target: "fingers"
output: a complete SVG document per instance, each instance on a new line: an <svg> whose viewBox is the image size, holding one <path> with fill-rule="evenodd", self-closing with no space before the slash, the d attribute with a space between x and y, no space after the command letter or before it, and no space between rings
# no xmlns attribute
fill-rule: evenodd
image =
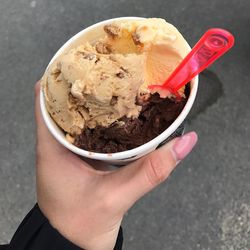
<svg viewBox="0 0 250 250"><path fill-rule="evenodd" d="M120 170L113 173L110 179L110 185L112 190L113 196L113 201L120 205L124 212L130 208L138 199L157 186L161 183L168 177L175 167L179 161L183 160L191 151L197 141L197 136L195 132L191 132L179 138L175 139L164 146L145 157Z"/></svg>
<svg viewBox="0 0 250 250"><path fill-rule="evenodd" d="M43 152L40 153L46 154L50 154L63 153L67 152L67 150L55 140L53 136L51 135L46 126L41 113L40 104L40 82L37 82L35 86L35 113L37 129L37 149Z"/></svg>

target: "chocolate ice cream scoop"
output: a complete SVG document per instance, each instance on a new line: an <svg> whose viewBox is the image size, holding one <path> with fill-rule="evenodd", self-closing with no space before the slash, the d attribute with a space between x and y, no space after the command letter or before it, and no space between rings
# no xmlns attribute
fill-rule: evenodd
<svg viewBox="0 0 250 250"><path fill-rule="evenodd" d="M143 106L138 118L128 118L125 116L107 127L98 126L93 129L87 128L81 134L76 136L74 142L76 146L89 151L103 153L112 153L124 151L132 149L144 144L156 137L172 124L181 112L185 105L187 100L185 97L178 100L174 98L160 98L159 94L156 93L151 96ZM186 93L188 97L188 91Z"/></svg>

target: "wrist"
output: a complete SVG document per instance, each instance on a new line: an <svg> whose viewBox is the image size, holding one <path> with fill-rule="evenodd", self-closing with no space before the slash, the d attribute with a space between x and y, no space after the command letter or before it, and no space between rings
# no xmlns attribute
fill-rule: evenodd
<svg viewBox="0 0 250 250"><path fill-rule="evenodd" d="M103 233L92 231L90 231L88 226L80 225L75 224L73 225L64 221L60 221L62 222L50 220L50 224L65 238L74 244L81 248L85 250L113 250L116 244L117 239L120 226L120 222L116 227L111 230L107 231Z"/></svg>

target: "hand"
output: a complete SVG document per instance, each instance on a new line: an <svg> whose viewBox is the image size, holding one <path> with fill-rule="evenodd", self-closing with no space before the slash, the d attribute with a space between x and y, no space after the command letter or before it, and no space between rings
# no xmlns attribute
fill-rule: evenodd
<svg viewBox="0 0 250 250"><path fill-rule="evenodd" d="M161 148L138 160L122 168L112 171L101 171L94 168L58 143L49 132L42 118L39 103L39 82L35 89L36 95L37 151L37 194L38 204L41 210L48 219L53 227L57 229L64 237L80 247L89 250L108 250L113 249L122 219L127 210L141 197L166 179L175 167L177 163L181 160L191 151L197 140L196 134L192 132L180 138L175 139ZM97 166L97 162L93 161L93 166Z"/></svg>

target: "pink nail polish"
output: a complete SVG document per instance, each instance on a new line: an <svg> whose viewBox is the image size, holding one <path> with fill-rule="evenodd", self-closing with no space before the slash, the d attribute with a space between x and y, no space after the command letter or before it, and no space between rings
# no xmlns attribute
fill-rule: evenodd
<svg viewBox="0 0 250 250"><path fill-rule="evenodd" d="M178 139L177 140L173 147L173 150L177 159L177 160L181 160L185 158L191 151L195 145L198 139L197 136L198 135L194 132L190 132L182 136Z"/></svg>

